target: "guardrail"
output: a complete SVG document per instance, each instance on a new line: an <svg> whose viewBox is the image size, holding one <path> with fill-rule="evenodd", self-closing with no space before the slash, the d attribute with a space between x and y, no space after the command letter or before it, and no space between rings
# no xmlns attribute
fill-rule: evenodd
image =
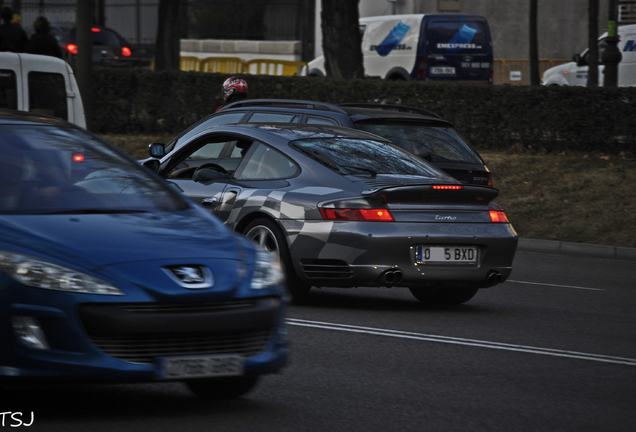
<svg viewBox="0 0 636 432"><path fill-rule="evenodd" d="M185 56L180 58L180 70L185 71L195 71L215 73L263 75L288 76L300 75L301 69L307 64L303 62L267 59L257 59L246 61L237 57L209 57L202 59L197 57Z"/></svg>
<svg viewBox="0 0 636 432"><path fill-rule="evenodd" d="M498 60L494 60L494 75L493 80L495 85L496 84L530 85L530 60L526 59ZM569 59L539 59L539 77L541 77L546 70L552 67L573 61Z"/></svg>

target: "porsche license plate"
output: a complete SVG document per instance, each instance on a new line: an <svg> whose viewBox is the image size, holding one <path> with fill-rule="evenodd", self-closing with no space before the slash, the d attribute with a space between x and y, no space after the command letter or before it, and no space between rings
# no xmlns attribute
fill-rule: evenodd
<svg viewBox="0 0 636 432"><path fill-rule="evenodd" d="M208 356L191 356L169 357L159 359L159 377L162 379L177 379L207 377L234 376L243 374L243 361L241 356L235 355L210 355Z"/></svg>
<svg viewBox="0 0 636 432"><path fill-rule="evenodd" d="M438 246L434 247L424 246L418 246L416 249L416 260L418 264L435 263L464 263L473 264L477 262L477 257L478 253L476 247L462 246L452 246L444 247Z"/></svg>

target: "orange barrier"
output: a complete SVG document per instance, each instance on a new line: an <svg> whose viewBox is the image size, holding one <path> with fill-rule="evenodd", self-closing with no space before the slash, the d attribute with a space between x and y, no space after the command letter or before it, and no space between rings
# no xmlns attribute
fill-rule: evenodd
<svg viewBox="0 0 636 432"><path fill-rule="evenodd" d="M184 56L185 57L180 57L180 70L185 71L199 71L200 69L200 59L196 57Z"/></svg>
<svg viewBox="0 0 636 432"><path fill-rule="evenodd" d="M255 59L246 62L245 67L245 73L249 74L260 75L294 76L296 75L300 75L302 68L307 65L305 62L280 60L260 59Z"/></svg>
<svg viewBox="0 0 636 432"><path fill-rule="evenodd" d="M270 75L289 76L300 75L301 70L306 64L305 62L265 59L257 59L245 61L237 57L209 57L202 59L190 56L184 56L180 58L180 70L187 71L196 71L213 73L236 74Z"/></svg>
<svg viewBox="0 0 636 432"><path fill-rule="evenodd" d="M204 72L230 74L239 74L244 73L245 67L245 61L236 57L208 57L200 60L200 67L199 71Z"/></svg>

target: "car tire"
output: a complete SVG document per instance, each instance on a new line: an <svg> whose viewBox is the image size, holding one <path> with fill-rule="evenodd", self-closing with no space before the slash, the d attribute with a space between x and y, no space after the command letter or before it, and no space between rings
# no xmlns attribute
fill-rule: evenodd
<svg viewBox="0 0 636 432"><path fill-rule="evenodd" d="M247 375L249 376L215 378L186 381L188 388L198 397L210 399L233 399L241 397L253 389L259 380L259 376L255 375Z"/></svg>
<svg viewBox="0 0 636 432"><path fill-rule="evenodd" d="M467 302L473 298L479 289L480 288L469 286L467 287L440 287L436 289L426 288L409 288L413 296L422 303L441 305L458 305Z"/></svg>
<svg viewBox="0 0 636 432"><path fill-rule="evenodd" d="M264 218L258 218L247 225L243 232L246 237L267 251L277 254L285 270L288 290L293 304L301 304L306 303L309 299L311 285L302 282L294 270L286 240L281 230L274 221Z"/></svg>

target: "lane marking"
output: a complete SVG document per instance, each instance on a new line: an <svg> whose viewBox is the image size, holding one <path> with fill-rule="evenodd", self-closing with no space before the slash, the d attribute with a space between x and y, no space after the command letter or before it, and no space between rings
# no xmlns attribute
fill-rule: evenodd
<svg viewBox="0 0 636 432"><path fill-rule="evenodd" d="M538 285L549 286L553 287L568 288L585 290L600 291L606 291L605 289L591 288L587 287L571 286L567 285L549 284L548 283L530 282L522 281L510 280L505 281L507 282L523 284Z"/></svg>
<svg viewBox="0 0 636 432"><path fill-rule="evenodd" d="M559 357L570 358L607 363L636 366L636 359L579 352L502 343L426 334L368 327L323 322L289 318L285 321L289 325L348 332L393 337L398 338L442 343L477 347L510 351L536 354Z"/></svg>

